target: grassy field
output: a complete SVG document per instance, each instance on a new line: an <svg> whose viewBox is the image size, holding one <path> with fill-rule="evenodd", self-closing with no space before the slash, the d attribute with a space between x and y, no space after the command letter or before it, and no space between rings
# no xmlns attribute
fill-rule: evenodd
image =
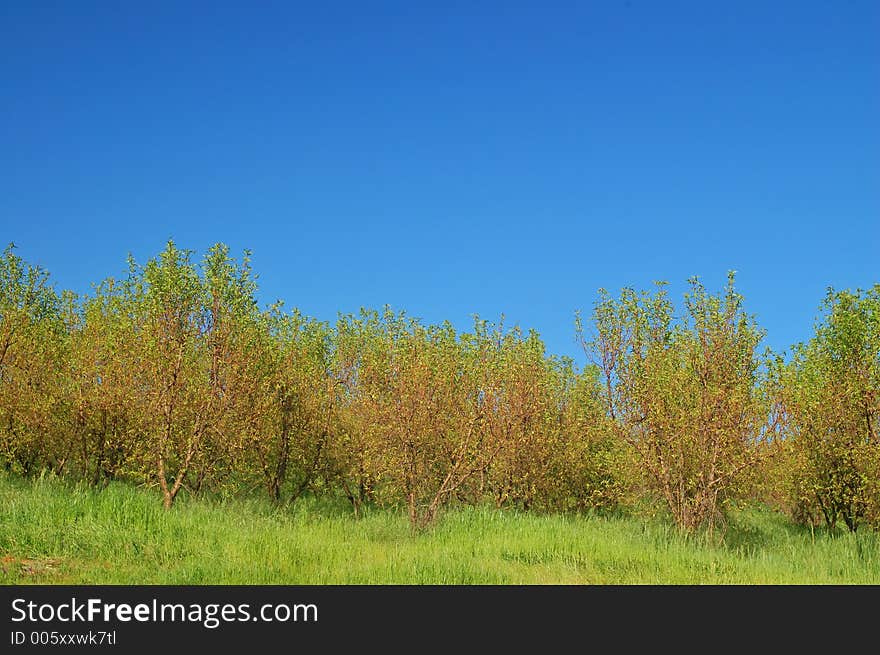
<svg viewBox="0 0 880 655"><path fill-rule="evenodd" d="M167 513L154 493L117 484L99 492L49 480L25 481L0 475L0 583L145 584L355 584L367 583L438 584L608 584L880 583L880 538L874 534L830 534L800 529L768 510L745 510L734 516L722 543L713 545L700 538L685 539L663 522L589 516L541 516L486 509L460 509L447 513L433 530L414 536L402 514L377 509L356 520L344 506L307 499L292 508L278 509L259 501L182 501Z"/></svg>

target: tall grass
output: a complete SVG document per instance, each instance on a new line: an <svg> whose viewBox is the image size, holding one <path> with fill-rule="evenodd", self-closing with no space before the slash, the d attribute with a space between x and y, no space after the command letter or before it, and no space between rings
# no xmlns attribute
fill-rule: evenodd
<svg viewBox="0 0 880 655"><path fill-rule="evenodd" d="M666 523L631 518L559 515L543 516L484 508L461 508L447 513L431 531L413 535L404 514L375 509L356 520L343 505L307 498L293 507L279 508L257 500L210 501L185 499L169 511L163 510L156 494L115 483L102 491L46 479L31 481L0 475L0 582L7 584L45 583L108 584L487 584L606 584L880 583L880 538L874 533L853 534L810 532L763 508L736 513L720 544L683 536Z"/></svg>

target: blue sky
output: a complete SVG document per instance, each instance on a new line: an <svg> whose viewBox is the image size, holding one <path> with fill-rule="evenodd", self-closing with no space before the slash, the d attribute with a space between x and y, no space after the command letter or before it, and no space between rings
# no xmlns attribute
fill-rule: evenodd
<svg viewBox="0 0 880 655"><path fill-rule="evenodd" d="M200 252L216 241L253 250L264 302L280 298L321 319L386 302L431 322L447 319L465 329L474 313L538 329L552 352L580 357L574 340L573 311L591 309L598 288L647 287L656 279L668 280L677 296L690 275L700 275L711 289L721 289L728 269L738 270L738 286L777 350L807 337L826 287L866 287L880 279L880 4L873 2L631 2L167 3L3 2L0 10L0 239L17 243L21 255L50 269L58 286L86 292L94 281L123 271L129 250L141 261L158 252L169 237Z"/></svg>

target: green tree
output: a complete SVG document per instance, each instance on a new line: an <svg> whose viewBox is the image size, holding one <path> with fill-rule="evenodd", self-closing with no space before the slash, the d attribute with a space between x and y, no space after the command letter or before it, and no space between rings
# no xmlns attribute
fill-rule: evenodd
<svg viewBox="0 0 880 655"><path fill-rule="evenodd" d="M841 519L852 532L867 519L876 522L879 497L877 462L880 458L880 309L880 284L867 291L828 291L814 337L808 343L796 345L793 359L783 372L782 397L786 415L795 511L797 517L813 523L819 513L830 529Z"/></svg>
<svg viewBox="0 0 880 655"><path fill-rule="evenodd" d="M725 500L732 498L744 473L757 462L754 444L763 434L768 411L760 391L760 360L756 350L764 334L743 310L743 298L735 289L732 272L722 295L710 295L696 277L690 280L691 290L685 296L684 316L677 322L663 283L653 295L625 289L617 300L604 293L594 312L596 338L588 342L579 326L582 342L593 356L605 379L605 404L618 436L631 446L639 467L646 473L648 488L663 498L677 525L688 531L704 525L711 530L723 513Z"/></svg>
<svg viewBox="0 0 880 655"><path fill-rule="evenodd" d="M66 377L72 410L68 436L75 445L73 452L76 464L76 475L94 485L119 477L127 477L141 482L143 475L141 441L138 437L142 431L140 383L135 373L137 335L135 323L131 312L134 288L131 279L120 281L109 278L96 287L94 296L81 300L81 309L71 305L67 312L70 347L66 363Z"/></svg>
<svg viewBox="0 0 880 655"><path fill-rule="evenodd" d="M64 399L62 373L62 365L66 343L66 333L61 310L62 302L50 284L48 273L40 267L28 263L15 253L11 243L0 257L0 456L6 469L29 475L45 468L61 471L66 463L66 441L63 432Z"/></svg>
<svg viewBox="0 0 880 655"><path fill-rule="evenodd" d="M271 498L278 503L282 500L287 488L287 501L294 501L321 476L327 477L327 452L337 430L337 384L331 373L330 331L328 325L306 317L296 310L285 314L278 304L266 312L243 333L242 347L234 361L237 369L232 433L240 436L240 469L254 468Z"/></svg>
<svg viewBox="0 0 880 655"><path fill-rule="evenodd" d="M500 329L496 333L487 368L488 376L482 387L485 407L485 429L494 454L488 472L487 488L498 507L511 504L527 509L547 499L554 481L551 474L555 456L560 450L560 408L564 372L546 357L543 343L534 330L525 335L516 328L504 334Z"/></svg>
<svg viewBox="0 0 880 655"><path fill-rule="evenodd" d="M137 398L142 406L142 423L155 476L161 489L165 507L169 508L190 475L192 489L197 491L205 478L215 474L222 462L224 416L232 400L230 375L235 369L228 365L233 357L240 328L255 312L254 285L247 252L241 266L231 259L225 246L218 244L209 250L200 269L192 262L192 252L177 248L170 240L164 251L141 268L131 263L128 300L135 325L134 366L141 392Z"/></svg>
<svg viewBox="0 0 880 655"><path fill-rule="evenodd" d="M359 318L346 317L340 325L340 345L356 350L356 357L347 356L350 364L346 409L352 425L362 434L353 445L354 458L342 483L350 498L360 498L364 485L382 482L381 490L370 489L369 494L379 491L405 505L413 528L423 528L434 521L438 513L472 476L485 469L482 422L484 409L478 383L482 352L466 340L460 340L450 324L429 326L386 308L384 314L363 311Z"/></svg>

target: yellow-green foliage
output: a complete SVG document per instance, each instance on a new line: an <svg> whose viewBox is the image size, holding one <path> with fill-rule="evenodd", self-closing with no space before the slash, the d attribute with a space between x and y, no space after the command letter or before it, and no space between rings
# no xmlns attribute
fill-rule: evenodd
<svg viewBox="0 0 880 655"><path fill-rule="evenodd" d="M853 532L862 523L880 524L880 482L878 464L880 460L880 284L866 292L829 292L823 306L824 314L813 339L797 347L793 360L778 371L781 402L789 419L786 425L789 446L784 453L787 457L792 512L800 520L812 524L823 520L831 528L841 519Z"/></svg>
<svg viewBox="0 0 880 655"><path fill-rule="evenodd" d="M759 383L760 362L756 350L763 335L743 309L743 298L734 290L732 273L723 296L709 295L697 279L692 279L683 317L677 320L662 283L654 295L626 289L617 300L604 293L595 310L596 338L585 346L594 353L605 381L604 399L614 432L627 444L644 475L646 487L663 499L678 525L689 531L706 524L711 528L722 514L726 502L736 497L749 471L755 467L769 409Z"/></svg>
<svg viewBox="0 0 880 655"><path fill-rule="evenodd" d="M122 279L107 278L87 297L53 291L46 272L25 262L9 246L0 258L0 465L10 473L33 476L48 472L99 486L123 480L158 490L167 509L180 494L232 498L261 488L276 503L290 503L306 494L347 498L357 515L374 506L405 507L412 527L426 528L449 506L464 505L556 512L663 507L686 532L712 526L738 502L764 496L811 524L821 515L832 528L839 518L853 530L860 524L880 524L880 485L878 481L879 287L865 294L830 294L826 319L789 364L757 354L762 335L730 280L722 295L711 295L695 278L678 317L662 286L653 294L625 289L617 300L604 292L593 314L592 340L577 326L592 363L578 371L571 360L548 355L539 335L476 318L471 331L458 331L448 322L434 326L389 308L341 316L333 326L277 304L261 310L248 252L238 261L219 243L200 259L172 243L143 266L131 259Z"/></svg>

